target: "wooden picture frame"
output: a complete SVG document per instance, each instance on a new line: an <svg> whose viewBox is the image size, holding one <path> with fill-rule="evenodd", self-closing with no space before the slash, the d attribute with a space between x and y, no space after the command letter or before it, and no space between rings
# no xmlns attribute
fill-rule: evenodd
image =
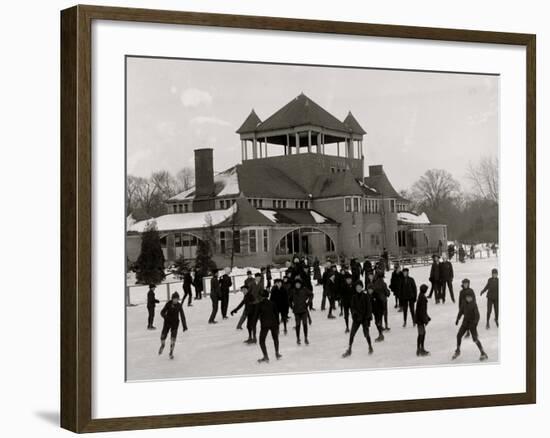
<svg viewBox="0 0 550 438"><path fill-rule="evenodd" d="M61 426L75 432L91 432L299 419L494 406L536 403L536 148L535 103L536 80L535 75L536 35L526 34L433 28L265 17L88 6L76 6L61 12ZM92 199L91 112L92 102L91 79L91 28L93 20L106 20L305 32L482 43L525 46L526 50L526 140L527 184L526 289L527 293L526 348L526 391L522 393L344 404L188 414L99 419L92 419L92 256Z"/></svg>

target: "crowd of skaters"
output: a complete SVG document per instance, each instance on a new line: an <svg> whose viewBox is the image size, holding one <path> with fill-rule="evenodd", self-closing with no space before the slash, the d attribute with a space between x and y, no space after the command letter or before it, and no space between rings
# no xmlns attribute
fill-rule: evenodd
<svg viewBox="0 0 550 438"><path fill-rule="evenodd" d="M220 313L223 320L240 313L236 328L242 331L245 324L247 333L245 344L259 344L262 354L259 363L270 362L266 344L267 336L271 335L277 360L282 358L279 348L280 329L287 336L291 312L294 317L294 329L297 345L309 345L309 327L312 323L311 312L316 310L313 305L313 282L322 287L321 311L327 312L327 319L336 319L338 312L345 322L344 332L349 335L348 347L341 357L350 357L356 333L361 329L367 343L369 355L374 352L370 329L373 322L377 334L374 343L385 342L385 332L391 331L388 322L389 297L394 296L394 310L403 314L403 327L407 327L409 316L411 325L417 328L416 356L423 357L431 354L425 348L426 329L431 319L428 312L428 300L434 297L437 305L446 303L447 289L451 302L456 303L453 287L454 273L452 264L447 255L433 254L429 277L430 286L422 283L418 289L415 279L409 275L409 269L395 262L390 275L390 261L388 252L384 250L378 262L374 263L367 259L362 263L354 258L347 264L340 265L327 263L322 271L318 259L311 267L307 258L296 257L287 262L281 278L272 279L270 267L263 268L256 275L249 271L240 289L243 295L239 304L229 312L229 296L233 283L230 269L226 267L221 276L219 271L213 271L210 283L210 297L212 308L207 324L217 324L216 316ZM175 291L160 313L164 321L161 333L159 355L164 351L166 339L170 333L170 359L173 355L180 321L183 331L188 330L183 305L191 307L193 299L192 286L195 290L195 299L203 299L203 278L199 273L186 270L183 274L183 298ZM456 359L460 355L462 339L469 336L480 350L480 361L488 358L479 339L477 328L480 318L476 297L468 279L462 279L458 301L456 348L451 359ZM486 328L490 329L490 319L493 311L495 324L498 328L498 270L493 269L485 287L480 292L480 296L487 294ZM150 284L147 296L148 329L154 330L155 305L159 303L155 296L155 286Z"/></svg>

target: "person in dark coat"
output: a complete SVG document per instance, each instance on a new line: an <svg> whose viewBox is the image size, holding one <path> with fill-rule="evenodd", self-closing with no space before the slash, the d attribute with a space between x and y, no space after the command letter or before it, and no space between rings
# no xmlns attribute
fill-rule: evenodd
<svg viewBox="0 0 550 438"><path fill-rule="evenodd" d="M161 355L165 347L165 341L169 331L171 336L170 345L170 351L169 356L172 360L174 356L173 354L175 346L180 319L181 319L182 328L184 333L188 329L185 316L182 305L179 300L180 298L178 292L174 292L171 297L171 300L167 302L161 311L161 315L164 319L164 322L160 337L161 343L158 354Z"/></svg>
<svg viewBox="0 0 550 438"><path fill-rule="evenodd" d="M323 289L321 305L321 311L324 311L326 308L326 302L328 298L327 293L327 286L328 280L333 270L331 265L327 263L325 266L325 268L321 278L321 282Z"/></svg>
<svg viewBox="0 0 550 438"><path fill-rule="evenodd" d="M417 339L417 347L416 356L427 356L431 354L427 351L426 352L424 344L426 335L426 327L431 320L430 316L428 314L428 301L426 297L426 293L429 287L425 284L420 285L420 292L418 296L415 315L415 319L417 327L418 334Z"/></svg>
<svg viewBox="0 0 550 438"><path fill-rule="evenodd" d="M343 310L343 314L346 326L345 333L350 333L349 324L349 313L350 315L352 297L354 296L354 284L350 275L346 275L345 278L344 284L342 285L340 293L341 297L341 303Z"/></svg>
<svg viewBox="0 0 550 438"><path fill-rule="evenodd" d="M154 320L156 303L157 305L160 301L155 297L155 290L156 286L150 283L149 288L147 295L147 301L148 321L147 330L155 330L156 328L153 324Z"/></svg>
<svg viewBox="0 0 550 438"><path fill-rule="evenodd" d="M230 312L231 316L238 312L242 308L244 308L243 315L246 315L247 324L248 338L243 342L249 344L256 343L256 328L255 323L252 318L247 317L252 313L251 308L254 304L254 298L248 289L248 285L243 284L240 289L243 294L243 297L239 305Z"/></svg>
<svg viewBox="0 0 550 438"><path fill-rule="evenodd" d="M321 282L322 278L320 262L318 258L319 257L315 257L313 264L313 279L317 281L318 286L322 284Z"/></svg>
<svg viewBox="0 0 550 438"><path fill-rule="evenodd" d="M393 292L395 300L395 304L394 308L399 308L399 311L402 311L401 294L404 276L399 263L394 263L394 269L390 281L390 290Z"/></svg>
<svg viewBox="0 0 550 438"><path fill-rule="evenodd" d="M284 280L279 278L275 280L274 285L270 291L270 300L275 304L280 320L283 324L284 332L285 336L287 333L287 327L289 308L289 302L288 289L283 286Z"/></svg>
<svg viewBox="0 0 550 438"><path fill-rule="evenodd" d="M279 360L282 356L279 352L279 312L275 303L269 299L269 294L265 289L262 292L263 297L258 306L258 318L260 322L260 329L259 342L263 357L258 360L259 363L264 363L269 362L269 359L266 346L266 337L270 331L274 344L276 359Z"/></svg>
<svg viewBox="0 0 550 438"><path fill-rule="evenodd" d="M485 292L487 292L487 312L486 329L490 329L490 320L492 309L494 307L495 319L495 323L498 328L499 326L499 284L498 271L496 268L492 270L492 276L488 280L486 286L482 290L480 294L482 297Z"/></svg>
<svg viewBox="0 0 550 438"><path fill-rule="evenodd" d="M405 268L403 271L403 279L401 293L401 298L403 310L403 327L406 327L407 323L407 311L410 310L411 318L413 325L416 324L415 315L415 305L417 298L417 287L414 279L409 276L409 269Z"/></svg>
<svg viewBox="0 0 550 438"><path fill-rule="evenodd" d="M353 284L361 279L361 275L362 269L361 264L356 260L358 259L353 258L350 263L351 272Z"/></svg>
<svg viewBox="0 0 550 438"><path fill-rule="evenodd" d="M429 280L431 284L430 294L429 294L428 298L432 298L432 296L435 292L435 303L439 305L440 299L440 269L439 256L433 254L433 261L431 266Z"/></svg>
<svg viewBox="0 0 550 438"><path fill-rule="evenodd" d="M300 334L300 326L303 326L304 338L306 345L309 345L308 332L308 310L310 301L313 300L313 295L312 291L304 287L303 287L301 278L297 278L294 283L294 288L291 290L289 298L289 304L295 316L296 324L296 332L297 344L301 345Z"/></svg>
<svg viewBox="0 0 550 438"><path fill-rule="evenodd" d="M462 281L461 299L459 299L459 311L456 320L456 325L458 325L462 317L462 323L457 334L457 347L452 357L453 360L457 358L461 353L460 349L463 336L468 332L470 333L473 341L477 346L480 352L480 360L483 361L488 358L478 337L477 327L479 322L480 316L474 292L470 287L470 282L467 278Z"/></svg>
<svg viewBox="0 0 550 438"><path fill-rule="evenodd" d="M441 291L440 295L443 303L445 303L446 297L446 287L448 286L450 298L454 304L455 300L453 289L454 270L453 269L452 263L448 260L445 254L442 261L439 266L439 271L440 285Z"/></svg>
<svg viewBox="0 0 550 438"><path fill-rule="evenodd" d="M384 331L389 331L390 329L388 322L388 299L391 293L384 279L385 275L385 272L382 268L375 273L375 277L374 286L375 290L383 299L383 313Z"/></svg>
<svg viewBox="0 0 550 438"><path fill-rule="evenodd" d="M184 303L187 298L188 302L188 307L192 307L192 291L193 279L188 269L186 267L183 271L183 283L182 287L184 292L182 302Z"/></svg>
<svg viewBox="0 0 550 438"><path fill-rule="evenodd" d="M459 262L461 263L465 263L466 252L463 246L464 245L460 245L458 252L459 258Z"/></svg>
<svg viewBox="0 0 550 438"><path fill-rule="evenodd" d="M373 273L373 267L371 261L365 258L365 260L363 264L362 273L365 279L365 283L368 276L372 271Z"/></svg>
<svg viewBox="0 0 550 438"><path fill-rule="evenodd" d="M253 328L254 338L253 340L256 344L256 336L258 316L257 312L258 308L258 305L262 299L262 294L264 289L263 284L263 278L260 272L254 275L254 281L249 283L249 292L253 299L252 303L248 307L246 312L247 314L247 326L252 324Z"/></svg>
<svg viewBox="0 0 550 438"><path fill-rule="evenodd" d="M327 317L328 319L332 319L337 318L333 315L333 311L337 308L335 304L337 299L339 295L339 289L338 291L339 286L336 279L336 271L331 271L325 287L326 292L329 303L329 311Z"/></svg>
<svg viewBox="0 0 550 438"><path fill-rule="evenodd" d="M202 293L204 289L203 282L203 275L199 270L195 270L194 272L193 285L195 288L195 299L198 300L202 299Z"/></svg>
<svg viewBox="0 0 550 438"><path fill-rule="evenodd" d="M272 287L272 276L271 267L269 264L266 268L265 273L266 284L266 288L269 289Z"/></svg>
<svg viewBox="0 0 550 438"><path fill-rule="evenodd" d="M247 277L244 282L244 284L248 292L251 288L252 284L255 282L254 277L252 273L252 271L248 270L247 273ZM242 330L242 326L247 319L247 310L248 309L244 308L243 312L238 322L237 327L238 330Z"/></svg>
<svg viewBox="0 0 550 438"><path fill-rule="evenodd" d="M210 324L216 324L215 318L218 311L219 301L221 297L221 288L217 270L214 270L212 278L210 284L210 296L212 304L212 310L208 322Z"/></svg>
<svg viewBox="0 0 550 438"><path fill-rule="evenodd" d="M227 315L229 303L229 298L231 287L233 286L233 282L231 276L229 275L231 271L230 267L226 267L222 276L219 281L220 285L220 289L221 297L220 295L222 319L227 319L228 317Z"/></svg>
<svg viewBox="0 0 550 438"><path fill-rule="evenodd" d="M389 295L389 289L381 276L376 275L374 281L367 286L372 289L373 293L369 295L371 296L372 307L375 323L380 335L375 340L375 342L380 342L384 341L384 337L383 332L384 330L382 321L387 310L387 298ZM386 330L390 330L388 329L386 320Z"/></svg>
<svg viewBox="0 0 550 438"><path fill-rule="evenodd" d="M352 353L352 345L356 334L360 327L362 327L364 335L367 341L369 354L373 353L372 344L369 331L370 323L372 319L372 302L368 292L365 290L362 282L358 281L352 286L354 292L351 298L351 303L352 325L350 333L348 350L343 354L343 357L349 357ZM373 293L374 292L372 285L368 285Z"/></svg>

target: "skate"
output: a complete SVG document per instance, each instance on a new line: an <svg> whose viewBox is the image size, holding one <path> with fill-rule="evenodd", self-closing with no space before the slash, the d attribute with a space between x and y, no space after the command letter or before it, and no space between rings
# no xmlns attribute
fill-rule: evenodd
<svg viewBox="0 0 550 438"><path fill-rule="evenodd" d="M240 326L237 326L236 329L238 330L242 330L244 329Z"/></svg>
<svg viewBox="0 0 550 438"><path fill-rule="evenodd" d="M405 321L402 326L404 328L406 328L407 324Z"/></svg>
<svg viewBox="0 0 550 438"><path fill-rule="evenodd" d="M495 321L496 327L499 328L499 323L496 319Z"/></svg>
<svg viewBox="0 0 550 438"><path fill-rule="evenodd" d="M174 357L172 350L171 352L170 350L169 357L171 360L175 358Z"/></svg>
<svg viewBox="0 0 550 438"><path fill-rule="evenodd" d="M373 349L371 345L369 345L368 352L369 355L373 354Z"/></svg>
<svg viewBox="0 0 550 438"><path fill-rule="evenodd" d="M304 344L309 345L309 341L306 337L305 342L306 343Z"/></svg>
<svg viewBox="0 0 550 438"><path fill-rule="evenodd" d="M301 340L298 338L296 341L297 345L301 345Z"/></svg>
<svg viewBox="0 0 550 438"><path fill-rule="evenodd" d="M350 329L347 327L345 330L345 332L346 334L350 332Z"/></svg>
<svg viewBox="0 0 550 438"><path fill-rule="evenodd" d="M480 361L484 361L488 359L488 355L484 352L482 352L480 356Z"/></svg>
<svg viewBox="0 0 550 438"><path fill-rule="evenodd" d="M421 350L419 349L416 350L416 355L417 357L421 356Z"/></svg>
<svg viewBox="0 0 550 438"><path fill-rule="evenodd" d="M342 354L342 358L345 358L351 356L352 353L351 348L349 348Z"/></svg>
<svg viewBox="0 0 550 438"><path fill-rule="evenodd" d="M269 359L268 357L264 357L257 360L259 361L256 362L261 363L269 363Z"/></svg>
<svg viewBox="0 0 550 438"><path fill-rule="evenodd" d="M336 317L334 315L330 314L326 317L329 319L336 319Z"/></svg>
<svg viewBox="0 0 550 438"><path fill-rule="evenodd" d="M161 355L164 349L165 345L165 344L166 343L162 342L158 352L159 355Z"/></svg>
<svg viewBox="0 0 550 438"><path fill-rule="evenodd" d="M398 312L403 312L403 310L400 306L398 309Z"/></svg>
<svg viewBox="0 0 550 438"><path fill-rule="evenodd" d="M430 356L431 354L430 352L423 349L422 348L420 355L423 357Z"/></svg>
<svg viewBox="0 0 550 438"><path fill-rule="evenodd" d="M383 342L385 338L384 337L381 333L375 340L375 342L380 343L378 342Z"/></svg>
<svg viewBox="0 0 550 438"><path fill-rule="evenodd" d="M282 358L282 355L278 353L276 353L276 359L279 360Z"/></svg>
<svg viewBox="0 0 550 438"><path fill-rule="evenodd" d="M456 349L452 357L452 360L454 360L459 357L461 353L460 350L457 349L457 351Z"/></svg>
<svg viewBox="0 0 550 438"><path fill-rule="evenodd" d="M156 330L156 327L155 326L151 326L150 329L151 330Z"/></svg>
<svg viewBox="0 0 550 438"><path fill-rule="evenodd" d="M285 337L288 333L287 329L285 327L284 332Z"/></svg>
<svg viewBox="0 0 550 438"><path fill-rule="evenodd" d="M389 331L392 329L390 327L386 326L384 329L384 331Z"/></svg>

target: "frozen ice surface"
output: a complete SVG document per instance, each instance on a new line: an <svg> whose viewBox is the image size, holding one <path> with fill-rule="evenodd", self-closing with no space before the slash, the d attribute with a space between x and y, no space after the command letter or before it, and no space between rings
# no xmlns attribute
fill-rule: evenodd
<svg viewBox="0 0 550 438"><path fill-rule="evenodd" d="M219 312L217 318L218 324L212 325L207 324L212 302L208 297L193 302L193 307L184 307L189 329L185 334L179 329L174 359L170 361L166 349L163 355L158 355L160 330L163 322L159 313L164 303L157 305L155 323L157 330L147 331L147 310L143 304L127 308L127 380L142 380L266 374L312 372L374 368L452 365L479 363L479 351L471 339L465 338L462 343L462 355L454 361L450 361L456 342L456 326L457 304L452 303L448 295L446 304L435 305L434 300L429 300L428 311L432 319L428 326L425 346L432 356L416 357L416 340L417 332L409 318L407 328L402 327L403 315L393 308L394 302L393 294L389 300L389 324L392 330L385 333L385 342L373 343L374 353L369 356L366 342L360 329L355 338L352 357L344 358L340 357L348 345L348 335L344 333L345 325L343 317L332 320L327 319L327 312L320 311L322 292L321 287L315 286L314 306L317 310L311 313L313 322L310 328L310 346L296 344L293 318L289 322L289 335L280 334L280 351L284 358L275 361L272 339L268 335L267 346L271 361L267 364L258 364L257 359L261 357L259 345L242 344L246 337L246 330L235 330L240 314L223 321ZM486 296L479 297L479 293L485 284L492 268L498 267L498 258L468 260L465 264L454 263L455 276L454 287L457 298L462 278L469 278L476 295L481 317L478 329L481 341L489 357L488 362L498 362L498 330L492 320L490 330L485 330ZM415 278L418 286L423 283L428 284L429 266L411 268L410 274ZM241 293L230 295L230 310L240 303ZM372 339L376 337L376 330L373 323L370 330ZM391 272L385 277L388 284ZM172 289L182 292L180 286Z"/></svg>

